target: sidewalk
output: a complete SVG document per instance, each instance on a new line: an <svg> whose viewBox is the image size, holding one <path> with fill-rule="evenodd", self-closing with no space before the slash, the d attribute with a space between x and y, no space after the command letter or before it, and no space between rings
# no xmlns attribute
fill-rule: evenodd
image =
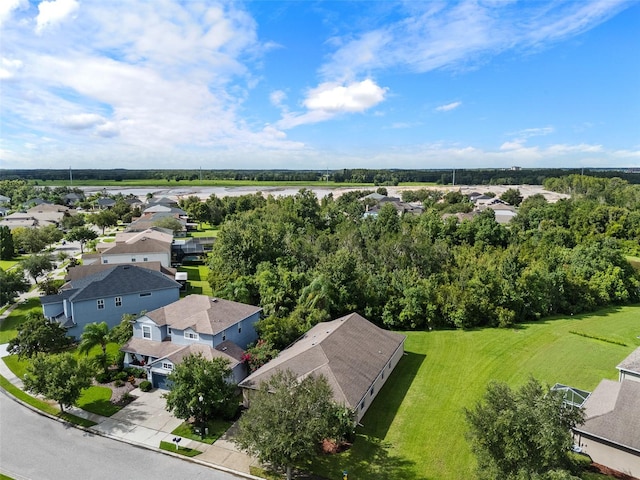
<svg viewBox="0 0 640 480"><path fill-rule="evenodd" d="M120 441L159 451L160 441L173 443L174 436L171 432L183 422L165 410L165 401L162 397L163 390L156 389L150 392L143 392L137 388L129 392L137 399L109 418L85 411L76 407L69 407L67 411L79 417L93 421L97 424L87 429L91 432ZM260 480L260 477L250 475L250 466L260 466L259 461L238 450L228 436L229 431L212 445L184 438L179 442L179 446L199 450L201 454L189 460L247 478ZM17 387L23 390L23 382L10 371L1 357L9 355L6 351L7 344L0 344L0 374ZM178 455L179 458L187 458Z"/></svg>

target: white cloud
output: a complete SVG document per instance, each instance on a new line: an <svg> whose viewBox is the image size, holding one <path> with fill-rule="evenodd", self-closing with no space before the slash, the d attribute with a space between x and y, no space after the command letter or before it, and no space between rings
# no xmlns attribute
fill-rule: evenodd
<svg viewBox="0 0 640 480"><path fill-rule="evenodd" d="M277 124L278 128L289 129L299 125L316 123L328 120L343 113L357 113L365 111L384 101L387 89L379 86L369 78L360 82L354 82L344 85L333 83L324 83L313 89L309 90L303 104L307 109L305 113L295 112L285 112L282 118Z"/></svg>
<svg viewBox="0 0 640 480"><path fill-rule="evenodd" d="M284 105L282 105L287 96L285 92L281 90L278 90L271 92L270 96L269 96L271 104L277 107L281 107Z"/></svg>
<svg viewBox="0 0 640 480"><path fill-rule="evenodd" d="M118 125L114 122L106 122L96 127L96 134L102 137L107 138L115 137L119 135L120 131Z"/></svg>
<svg viewBox="0 0 640 480"><path fill-rule="evenodd" d="M41 33L46 27L60 23L66 18L75 12L79 8L79 4L77 0L54 0L50 1L42 1L38 6L39 13L36 19L36 33Z"/></svg>
<svg viewBox="0 0 640 480"><path fill-rule="evenodd" d="M80 130L90 128L105 123L105 119L101 115L84 113L85 114L75 114L66 116L61 119L61 125L67 128L75 130Z"/></svg>
<svg viewBox="0 0 640 480"><path fill-rule="evenodd" d="M14 10L27 8L29 4L28 0L2 0L0 3L0 26L10 19Z"/></svg>
<svg viewBox="0 0 640 480"><path fill-rule="evenodd" d="M310 91L303 103L310 110L334 113L353 112L361 112L374 106L384 100L385 94L387 89L379 87L371 79L367 79L361 82L355 82L348 85L340 85L329 83L322 84Z"/></svg>
<svg viewBox="0 0 640 480"><path fill-rule="evenodd" d="M462 105L462 101L456 101L458 102L454 102L436 107L435 110L439 112L445 112L450 111L457 108Z"/></svg>
<svg viewBox="0 0 640 480"><path fill-rule="evenodd" d="M443 68L463 69L472 67L483 62L487 56L514 49L523 50L543 48L549 44L592 28L607 20L629 4L623 0L598 0L591 2L531 2L527 3L462 1L458 2L407 2L403 4L404 10L398 9L398 19L382 27L357 33L350 32L348 37L333 39L333 44L340 45L320 71L325 79L350 79L366 72L403 69L408 71L425 72Z"/></svg>
<svg viewBox="0 0 640 480"><path fill-rule="evenodd" d="M19 60L13 60L2 57L0 64L0 80L7 80L13 78L18 70L20 70L23 66L23 62Z"/></svg>

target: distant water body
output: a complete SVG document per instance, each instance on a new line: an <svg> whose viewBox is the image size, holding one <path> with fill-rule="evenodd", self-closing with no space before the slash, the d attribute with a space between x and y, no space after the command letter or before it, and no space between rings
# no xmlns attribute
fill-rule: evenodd
<svg viewBox="0 0 640 480"><path fill-rule="evenodd" d="M209 198L213 193L218 197L238 196L250 194L254 194L260 192L266 197L272 194L274 197L287 196L292 196L298 193L302 187L245 186L243 187L193 187L171 188L147 187L148 188L132 187L97 187L87 186L85 187L78 187L87 194L92 194L98 192L103 192L108 195L115 195L119 194L128 195L133 195L137 197L144 198L150 193L157 198L165 197L174 198L181 198L191 196L197 196L202 199ZM351 188L337 187L333 188L305 187L315 193L318 198L323 198L330 193L338 196L347 191L353 190L374 189L365 187L359 188Z"/></svg>

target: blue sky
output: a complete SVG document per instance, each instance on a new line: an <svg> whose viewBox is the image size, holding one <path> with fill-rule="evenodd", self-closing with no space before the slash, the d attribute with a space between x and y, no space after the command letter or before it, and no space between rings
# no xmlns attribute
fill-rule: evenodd
<svg viewBox="0 0 640 480"><path fill-rule="evenodd" d="M486 0L454 1L262 1L221 3L210 1L54 0L50 1L6 0L0 1L0 168L284 168L288 169L399 168L606 167L639 167L640 159L640 3L614 0L530 1Z"/></svg>

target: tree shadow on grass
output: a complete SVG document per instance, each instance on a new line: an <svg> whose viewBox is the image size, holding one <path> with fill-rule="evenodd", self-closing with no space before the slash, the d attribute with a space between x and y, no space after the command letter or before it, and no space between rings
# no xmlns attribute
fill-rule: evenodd
<svg viewBox="0 0 640 480"><path fill-rule="evenodd" d="M299 478L317 479L328 478L341 478L343 472L347 471L350 479L400 480L430 480L415 470L415 462L401 456L392 454L392 445L373 436L358 435L352 448L340 454L319 456L306 468L310 471L321 473L325 477L311 476Z"/></svg>
<svg viewBox="0 0 640 480"><path fill-rule="evenodd" d="M405 352L403 356L374 400L361 421L363 428L361 433L380 439L385 438L398 410L402 404L406 395L415 379L422 364L426 357L425 355L411 352Z"/></svg>
<svg viewBox="0 0 640 480"><path fill-rule="evenodd" d="M362 425L358 427L356 438L351 448L340 454L319 456L304 469L322 475L327 478L340 478L344 470L348 471L350 478L385 480L427 480L427 478L415 471L415 462L399 455L393 453L393 446L385 440L390 427L426 356L411 352L405 353L361 421ZM311 476L305 478L324 478Z"/></svg>

